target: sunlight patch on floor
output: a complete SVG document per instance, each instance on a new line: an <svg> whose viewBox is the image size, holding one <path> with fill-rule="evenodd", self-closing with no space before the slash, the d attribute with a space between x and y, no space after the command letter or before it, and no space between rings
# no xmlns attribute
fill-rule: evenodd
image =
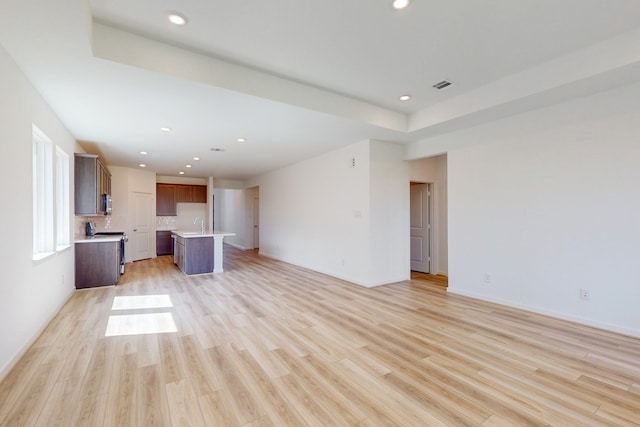
<svg viewBox="0 0 640 427"><path fill-rule="evenodd" d="M149 334L164 333L171 333L178 332L172 313L150 313L148 314L115 315L109 316L105 337L116 336Z"/></svg>
<svg viewBox="0 0 640 427"><path fill-rule="evenodd" d="M111 310L123 310L140 309L163 308L169 308L173 306L170 296L166 293L161 295L151 295L129 296L118 296L114 297L114 301Z"/></svg>

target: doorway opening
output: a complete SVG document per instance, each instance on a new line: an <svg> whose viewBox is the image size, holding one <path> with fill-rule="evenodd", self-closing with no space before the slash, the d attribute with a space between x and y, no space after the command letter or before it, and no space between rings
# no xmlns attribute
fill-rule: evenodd
<svg viewBox="0 0 640 427"><path fill-rule="evenodd" d="M436 183L418 182L411 181L410 186L410 258L411 280L425 281L444 287L448 286L448 276L438 273L438 255L437 202L435 195Z"/></svg>
<svg viewBox="0 0 640 427"><path fill-rule="evenodd" d="M246 194L245 205L247 222L246 224L247 248L253 249L258 251L260 246L260 196L259 187L251 187L246 190Z"/></svg>
<svg viewBox="0 0 640 427"><path fill-rule="evenodd" d="M431 274L431 259L432 248L431 241L432 217L431 184L411 182L410 188L410 262L412 271Z"/></svg>

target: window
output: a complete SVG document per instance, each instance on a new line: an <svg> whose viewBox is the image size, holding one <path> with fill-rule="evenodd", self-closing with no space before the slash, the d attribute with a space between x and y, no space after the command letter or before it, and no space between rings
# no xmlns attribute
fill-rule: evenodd
<svg viewBox="0 0 640 427"><path fill-rule="evenodd" d="M58 251L70 245L70 222L69 195L70 191L69 176L69 157L60 147L56 147L56 178L55 182L56 188L56 232L57 236L56 243Z"/></svg>
<svg viewBox="0 0 640 427"><path fill-rule="evenodd" d="M53 173L52 142L47 138L45 134L34 125L32 129L32 137L33 143L32 148L33 200L33 260L42 259L54 251L54 226L53 221L54 217L53 204Z"/></svg>

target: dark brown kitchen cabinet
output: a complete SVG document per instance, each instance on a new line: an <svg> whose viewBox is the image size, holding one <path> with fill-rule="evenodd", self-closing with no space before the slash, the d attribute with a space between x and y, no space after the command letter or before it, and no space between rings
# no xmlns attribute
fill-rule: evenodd
<svg viewBox="0 0 640 427"><path fill-rule="evenodd" d="M120 277L120 241L115 241L103 242L98 241L90 242L76 243L75 258L75 285L77 289L95 287L107 286L116 284Z"/></svg>
<svg viewBox="0 0 640 427"><path fill-rule="evenodd" d="M74 160L74 179L75 215L102 215L106 213L106 205L103 196L111 194L111 175L97 155L81 153L75 153Z"/></svg>
<svg viewBox="0 0 640 427"><path fill-rule="evenodd" d="M181 203L207 203L207 186L203 185L175 185L176 189L176 202Z"/></svg>
<svg viewBox="0 0 640 427"><path fill-rule="evenodd" d="M172 184L156 183L156 216L176 216L177 212L176 203L207 203L207 185L194 185Z"/></svg>
<svg viewBox="0 0 640 427"><path fill-rule="evenodd" d="M156 248L157 256L168 255L173 255L174 252L173 247L172 231L156 231Z"/></svg>
<svg viewBox="0 0 640 427"><path fill-rule="evenodd" d="M156 216L177 216L176 207L176 193L175 189L176 185L170 184L162 184L158 183L156 186Z"/></svg>
<svg viewBox="0 0 640 427"><path fill-rule="evenodd" d="M185 249L185 239L179 236L174 236L174 264L177 265L180 270L184 272L185 270L184 262L185 258L184 259Z"/></svg>
<svg viewBox="0 0 640 427"><path fill-rule="evenodd" d="M213 272L214 266L213 252L214 250L214 239L211 237L192 237L186 238L176 235L174 241L174 264L187 275L209 273Z"/></svg>
<svg viewBox="0 0 640 427"><path fill-rule="evenodd" d="M176 201L180 203L183 202L192 202L192 186L190 185L176 185Z"/></svg>
<svg viewBox="0 0 640 427"><path fill-rule="evenodd" d="M207 203L207 186L201 185L195 185L193 186L192 187L192 202L195 203Z"/></svg>

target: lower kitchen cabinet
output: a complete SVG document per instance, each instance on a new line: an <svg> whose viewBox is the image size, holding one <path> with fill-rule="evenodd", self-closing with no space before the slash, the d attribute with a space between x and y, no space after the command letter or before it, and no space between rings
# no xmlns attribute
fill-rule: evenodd
<svg viewBox="0 0 640 427"><path fill-rule="evenodd" d="M174 242L174 263L187 275L196 274L209 273L213 272L214 264L213 252L214 240L212 237L193 237L185 238L176 235Z"/></svg>
<svg viewBox="0 0 640 427"><path fill-rule="evenodd" d="M117 283L120 277L120 241L113 241L103 242L97 241L95 242L75 243L75 285L77 289L105 286L113 285Z"/></svg>
<svg viewBox="0 0 640 427"><path fill-rule="evenodd" d="M174 248L172 236L172 231L156 231L156 250L157 256L168 255L174 255Z"/></svg>

